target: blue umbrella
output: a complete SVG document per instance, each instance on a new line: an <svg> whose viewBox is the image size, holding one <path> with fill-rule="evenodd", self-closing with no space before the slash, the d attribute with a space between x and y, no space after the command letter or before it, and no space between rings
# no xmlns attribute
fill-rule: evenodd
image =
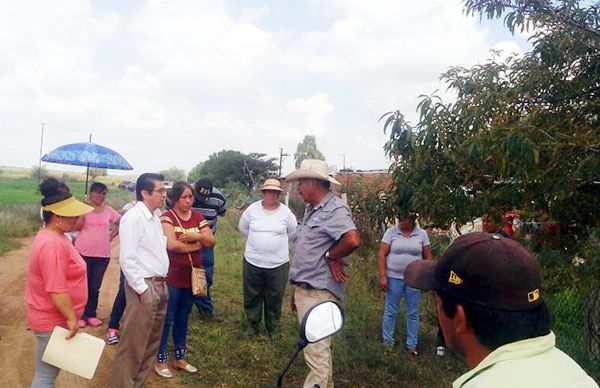
<svg viewBox="0 0 600 388"><path fill-rule="evenodd" d="M133 168L119 153L106 147L90 142L84 143L76 143L64 145L59 147L47 154L43 156L41 160L46 162L73 165L86 166L86 195L87 193L89 167L100 168L126 170L132 170Z"/></svg>

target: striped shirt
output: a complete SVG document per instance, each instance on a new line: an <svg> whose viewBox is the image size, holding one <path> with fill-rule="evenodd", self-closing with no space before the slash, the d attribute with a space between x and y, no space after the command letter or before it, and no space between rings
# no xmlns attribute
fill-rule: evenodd
<svg viewBox="0 0 600 388"><path fill-rule="evenodd" d="M219 190L213 187L211 194L205 197L201 197L195 194L195 200L192 206L192 210L197 212L204 216L214 235L217 230L217 217L226 215L226 199L224 194Z"/></svg>

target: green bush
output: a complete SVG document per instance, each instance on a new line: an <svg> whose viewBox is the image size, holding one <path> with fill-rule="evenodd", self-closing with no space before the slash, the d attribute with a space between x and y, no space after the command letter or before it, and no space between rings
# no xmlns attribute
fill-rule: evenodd
<svg viewBox="0 0 600 388"><path fill-rule="evenodd" d="M227 199L227 203L229 208L236 208L240 207L246 203L250 203L255 201L261 198L260 192L249 192L245 187L238 183L232 182L228 182L225 186L221 188Z"/></svg>

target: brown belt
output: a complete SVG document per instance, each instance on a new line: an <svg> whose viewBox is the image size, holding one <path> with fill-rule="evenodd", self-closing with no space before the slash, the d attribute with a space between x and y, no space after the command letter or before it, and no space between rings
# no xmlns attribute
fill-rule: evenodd
<svg viewBox="0 0 600 388"><path fill-rule="evenodd" d="M155 276L157 277L149 277L144 279L146 280L156 282L166 282L166 278L165 277L161 277Z"/></svg>
<svg viewBox="0 0 600 388"><path fill-rule="evenodd" d="M302 282L298 282L294 284L299 287L305 289L310 289L308 290L315 289L315 288L308 283Z"/></svg>

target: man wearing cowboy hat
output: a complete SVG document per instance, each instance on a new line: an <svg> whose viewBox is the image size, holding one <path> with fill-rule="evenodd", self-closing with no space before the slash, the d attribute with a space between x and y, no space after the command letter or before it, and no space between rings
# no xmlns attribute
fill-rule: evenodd
<svg viewBox="0 0 600 388"><path fill-rule="evenodd" d="M297 312L300 322L310 307L319 302L331 300L340 302L344 298L347 279L345 268L348 262L348 256L360 245L360 236L352 219L349 207L330 190L330 183L341 184L328 175L328 166L323 160L305 159L298 168L285 178L287 182L298 181L298 192L307 205L303 219L297 229L297 238L293 260L289 275L289 283L296 286L292 293L291 306ZM333 386L332 372L331 337L307 346L304 350L304 357L310 370L303 387L322 387Z"/></svg>

